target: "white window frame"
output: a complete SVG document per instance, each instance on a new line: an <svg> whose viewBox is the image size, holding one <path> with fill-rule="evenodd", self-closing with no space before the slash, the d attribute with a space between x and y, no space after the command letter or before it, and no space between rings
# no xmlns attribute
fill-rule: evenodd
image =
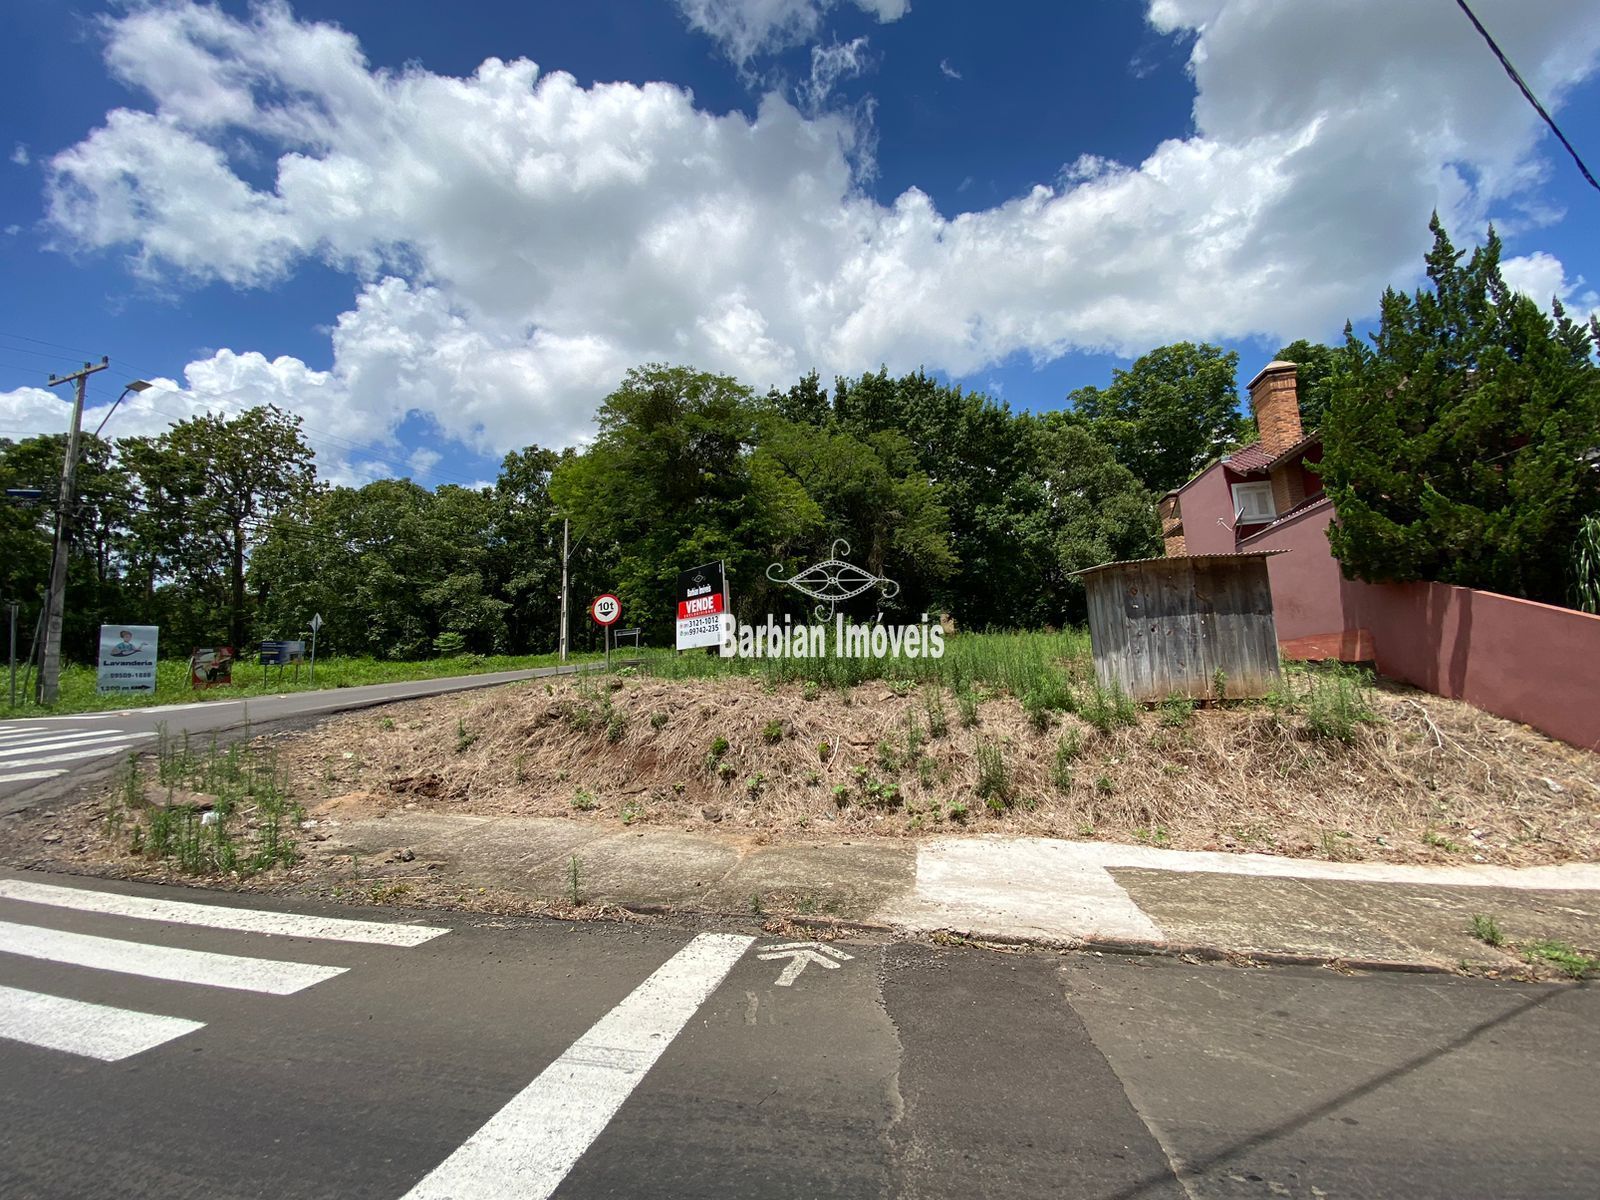
<svg viewBox="0 0 1600 1200"><path fill-rule="evenodd" d="M1261 523L1273 521L1277 517L1271 483L1267 481L1231 484L1235 521L1236 525Z"/></svg>

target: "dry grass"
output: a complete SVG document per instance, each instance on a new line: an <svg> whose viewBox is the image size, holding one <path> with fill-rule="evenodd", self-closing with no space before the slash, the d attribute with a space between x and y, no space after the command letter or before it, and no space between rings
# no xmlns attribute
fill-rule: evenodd
<svg viewBox="0 0 1600 1200"><path fill-rule="evenodd" d="M1364 695L1378 719L1355 725L1349 743L1312 734L1304 714L1254 703L1195 710L1173 705L1138 714L1135 725L1100 733L1076 715L1029 713L1009 695L978 693L977 725L964 728L957 698L947 690L877 681L842 690L741 678L676 681L637 678L531 685L352 714L279 745L306 798L368 792L373 804L479 814L566 815L585 820L734 828L785 839L1002 832L1354 860L1527 864L1600 858L1600 758L1460 704L1387 685ZM929 734L934 699L948 722L942 737Z"/></svg>

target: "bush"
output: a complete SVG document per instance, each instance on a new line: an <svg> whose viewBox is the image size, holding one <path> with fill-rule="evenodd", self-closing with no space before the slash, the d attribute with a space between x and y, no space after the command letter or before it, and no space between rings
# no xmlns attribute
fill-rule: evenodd
<svg viewBox="0 0 1600 1200"><path fill-rule="evenodd" d="M1060 737L1057 744L1052 771L1053 782L1059 790L1066 791L1070 789L1075 773L1075 762L1081 751L1081 737L1077 728L1071 728Z"/></svg>
<svg viewBox="0 0 1600 1200"><path fill-rule="evenodd" d="M1138 724L1138 707L1119 685L1114 683L1110 690L1097 684L1092 687L1081 705L1079 715L1101 733L1109 733L1119 727L1132 727Z"/></svg>
<svg viewBox="0 0 1600 1200"><path fill-rule="evenodd" d="M763 739L768 744L775 744L781 741L784 735L783 724L778 720L773 720L766 723L763 729Z"/></svg>
<svg viewBox="0 0 1600 1200"><path fill-rule="evenodd" d="M454 631L448 631L440 634L433 639L432 646L436 655L443 657L452 657L461 655L465 653L467 644L464 635Z"/></svg>
<svg viewBox="0 0 1600 1200"><path fill-rule="evenodd" d="M1356 727L1360 724L1374 722L1379 718L1371 702L1370 674L1358 668L1331 664L1309 674L1309 689L1304 700L1306 728L1314 736L1349 744L1354 740Z"/></svg>
<svg viewBox="0 0 1600 1200"><path fill-rule="evenodd" d="M1003 749L998 743L980 739L976 747L978 777L975 792L993 812L1001 812L1011 804L1013 797L1013 782L1009 766L1005 761Z"/></svg>
<svg viewBox="0 0 1600 1200"><path fill-rule="evenodd" d="M935 685L924 689L924 708L927 720L928 736L933 739L943 738L948 731L948 721L943 702L942 689Z"/></svg>
<svg viewBox="0 0 1600 1200"><path fill-rule="evenodd" d="M1160 723L1164 726L1176 728L1183 727L1189 722L1196 706L1193 700L1173 692L1161 705Z"/></svg>

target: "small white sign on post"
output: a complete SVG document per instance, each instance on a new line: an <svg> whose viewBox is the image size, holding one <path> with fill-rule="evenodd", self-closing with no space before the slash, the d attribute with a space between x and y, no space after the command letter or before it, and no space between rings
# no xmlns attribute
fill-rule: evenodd
<svg viewBox="0 0 1600 1200"><path fill-rule="evenodd" d="M101 693L132 692L154 693L156 689L156 674L158 627L130 625L102 625L100 631L100 637L97 674L97 690Z"/></svg>

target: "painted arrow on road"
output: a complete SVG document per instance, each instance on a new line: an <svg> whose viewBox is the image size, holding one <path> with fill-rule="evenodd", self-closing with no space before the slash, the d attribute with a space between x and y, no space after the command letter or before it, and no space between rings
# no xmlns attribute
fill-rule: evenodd
<svg viewBox="0 0 1600 1200"><path fill-rule="evenodd" d="M777 979L776 986L790 987L809 963L815 963L828 969L838 969L840 962L833 960L850 961L854 956L829 945L815 941L809 942L786 943L770 946L758 954L760 960L775 960L787 958L791 960Z"/></svg>

